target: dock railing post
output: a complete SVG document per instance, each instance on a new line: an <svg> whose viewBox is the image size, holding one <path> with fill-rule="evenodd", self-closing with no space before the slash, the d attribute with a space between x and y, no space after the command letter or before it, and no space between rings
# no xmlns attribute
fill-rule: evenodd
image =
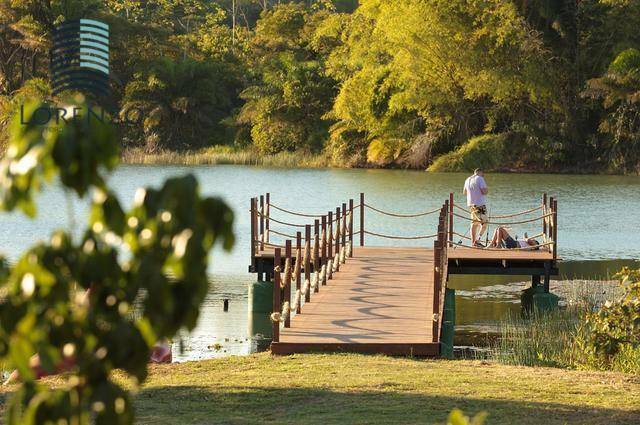
<svg viewBox="0 0 640 425"><path fill-rule="evenodd" d="M264 199L264 195L260 195L259 221L259 233L260 237L259 238L260 242L259 246L261 251L265 250L264 249L265 233L264 235L265 227L265 223L264 214L265 208Z"/></svg>
<svg viewBox="0 0 640 425"><path fill-rule="evenodd" d="M440 290L439 286L440 278L440 241L435 239L434 244L434 273L433 278L434 284L433 305L432 309L433 313L432 332L432 342L438 342L438 335L439 337L438 328L439 318Z"/></svg>
<svg viewBox="0 0 640 425"><path fill-rule="evenodd" d="M281 248L275 248L274 255L274 272L273 274L274 278L272 308L273 312L279 314L281 311L281 276L280 272L281 256ZM272 342L279 342L280 321L272 321Z"/></svg>
<svg viewBox="0 0 640 425"><path fill-rule="evenodd" d="M558 200L554 199L553 204L553 255L553 259L556 260L557 258L557 242L558 244L557 237L557 201Z"/></svg>
<svg viewBox="0 0 640 425"><path fill-rule="evenodd" d="M314 219L314 236L313 255L314 273L320 273L320 223L318 219ZM319 287L321 282L317 282L319 283L315 286L314 292L319 292Z"/></svg>
<svg viewBox="0 0 640 425"><path fill-rule="evenodd" d="M340 207L336 207L336 250L334 254L338 256L338 260L336 265L337 269L336 270L340 268L340 246L342 239L342 222L345 220L341 213Z"/></svg>
<svg viewBox="0 0 640 425"><path fill-rule="evenodd" d="M321 219L322 226L321 235L321 250L320 263L320 267L327 265L327 216L322 216ZM328 272L325 269L325 272L320 283L318 287L321 285L326 285L326 277Z"/></svg>
<svg viewBox="0 0 640 425"><path fill-rule="evenodd" d="M285 240L285 268L289 265L289 270L285 270L284 295L284 301L289 303L290 310L288 315L286 316L284 325L286 329L290 327L291 311L291 283L292 269L291 271L292 263L292 245L291 240Z"/></svg>
<svg viewBox="0 0 640 425"><path fill-rule="evenodd" d="M454 206L454 194L451 192L449 195L449 205L448 203L449 208L448 215L449 213L448 222L449 242L453 242L453 226L454 210L453 212Z"/></svg>
<svg viewBox="0 0 640 425"><path fill-rule="evenodd" d="M333 212L329 210L328 215L328 239L327 244L328 248L327 257L327 262L333 258Z"/></svg>
<svg viewBox="0 0 640 425"><path fill-rule="evenodd" d="M543 193L542 202L542 207L543 223L542 221L543 229L542 228L545 241L546 243L547 235L547 223L548 217L546 217L547 211L547 193Z"/></svg>
<svg viewBox="0 0 640 425"><path fill-rule="evenodd" d="M349 219L348 224L349 230L348 228L349 234L349 243L350 247L348 251L349 251L349 257L353 257L353 219L354 207L354 203L353 199L349 199Z"/></svg>
<svg viewBox="0 0 640 425"><path fill-rule="evenodd" d="M251 257L251 266L255 271L256 261L256 257L255 242L257 239L256 235L255 222L255 213L256 215L255 206L255 198L252 197L250 206L251 226L251 239L250 243Z"/></svg>
<svg viewBox="0 0 640 425"><path fill-rule="evenodd" d="M548 213L551 214L551 217L547 217L548 223L548 227L547 232L549 241L552 243L550 250L552 252L553 252L553 248L555 244L555 242L553 236L554 229L553 216L553 209L554 197L549 197L548 206Z"/></svg>
<svg viewBox="0 0 640 425"><path fill-rule="evenodd" d="M340 236L342 237L342 241L340 243L341 247L346 250L347 242L347 204L343 202L342 205L342 225L340 228ZM345 255L346 257L346 252Z"/></svg>
<svg viewBox="0 0 640 425"><path fill-rule="evenodd" d="M265 237L266 242L270 242L270 231L269 233L270 227L269 219L270 217L270 193L267 192L266 194L265 217Z"/></svg>
<svg viewBox="0 0 640 425"><path fill-rule="evenodd" d="M294 268L295 272L296 287L296 291L301 291L301 271L302 251L301 240L302 236L300 230L296 234L296 247L295 264ZM301 314L302 299L300 298L298 302L296 310L296 314Z"/></svg>
<svg viewBox="0 0 640 425"><path fill-rule="evenodd" d="M365 197L364 193L360 193L360 246L362 247L364 246L365 226L364 218L365 204Z"/></svg>
<svg viewBox="0 0 640 425"><path fill-rule="evenodd" d="M305 280L304 284L306 289L305 296L305 304L310 302L310 286L306 288L307 282L310 282L311 276L310 266L311 248L311 226L306 224L305 229L305 240L304 265L304 274Z"/></svg>

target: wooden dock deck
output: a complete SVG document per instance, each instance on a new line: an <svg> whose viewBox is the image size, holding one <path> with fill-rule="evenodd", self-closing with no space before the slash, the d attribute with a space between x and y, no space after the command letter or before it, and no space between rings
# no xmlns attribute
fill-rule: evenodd
<svg viewBox="0 0 640 425"><path fill-rule="evenodd" d="M445 294L449 274L531 275L533 286L539 285L544 275L544 290L548 293L550 276L557 273L557 201L544 195L541 206L525 211L488 218L499 220L490 224L508 226L541 221L542 232L534 237L542 239L536 248L486 249L472 247L454 239L470 239L454 228L454 217L460 218L466 227L471 219L455 212L454 207L464 211L464 207L453 204L453 193L439 209L411 214L389 213L365 203L364 194L360 194L360 204L355 206L352 199L326 214L299 213L272 204L268 195L251 199L251 263L248 271L273 282L272 327L272 353L287 354L315 351L342 351L399 355L438 356L444 351L450 356L453 349L453 317L445 305ZM365 209L399 219L417 218L440 213L433 234L408 237L381 234L365 228ZM425 240L424 247L365 246L365 235L395 240ZM295 217L295 222L272 218L272 208L282 214ZM359 210L359 229L354 231L354 215ZM282 243L271 238L286 238ZM275 231L274 225L285 226ZM530 219L530 214L542 214ZM445 310L450 317L445 321Z"/></svg>
<svg viewBox="0 0 640 425"><path fill-rule="evenodd" d="M351 351L400 355L438 355L439 345L433 334L433 298L434 294L433 265L434 252L430 249L412 248L356 247L352 257L342 267L328 285L323 287L310 303L303 306L303 313L291 318L291 327L281 330L279 341L272 344L272 352L279 354L286 354L310 351Z"/></svg>

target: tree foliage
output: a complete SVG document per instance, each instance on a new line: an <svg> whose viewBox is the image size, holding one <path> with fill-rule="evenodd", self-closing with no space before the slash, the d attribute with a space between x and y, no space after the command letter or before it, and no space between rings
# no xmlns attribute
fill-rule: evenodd
<svg viewBox="0 0 640 425"><path fill-rule="evenodd" d="M125 211L106 184L106 176L118 163L118 144L109 126L94 118L57 122L53 120L46 125L24 124L17 118L11 126L11 141L0 168L2 192L0 204L5 211L20 210L30 215L35 215L33 196L46 182L58 177L63 186L81 197L93 193L89 226L78 240L66 231L57 231L48 241L29 248L10 269L3 261L0 306L0 358L8 359L17 369L23 382L7 407L7 424L75 423L132 424L134 415L129 393L112 379L113 371L119 369L139 384L145 381L150 350L159 339L171 338L182 328L190 330L196 326L200 306L208 291L207 268L209 252L217 243L230 250L234 241L232 231L233 213L221 199L200 197L197 182L191 175L167 180L160 188L138 189L132 210ZM52 373L68 369L62 386L51 389L36 380L41 373ZM28 108L27 123L37 109L45 105L39 102ZM76 99L69 104L87 110L88 104ZM32 355L37 355L39 368L33 368Z"/></svg>
<svg viewBox="0 0 640 425"><path fill-rule="evenodd" d="M507 168L566 170L587 166L602 171L633 172L639 171L634 93L638 83L632 75L608 68L624 52L640 49L640 2L625 0L437 0L357 1L349 0L177 0L82 2L75 0L3 2L0 7L0 124L5 129L23 88L48 78L46 55L54 25L65 19L94 16L111 24L113 109L136 105L146 113L140 125L117 125L126 147L141 147L152 153L162 149L181 150L223 144L267 154L300 150L326 154L336 165L427 168L437 159L486 134L521 141L520 161ZM628 94L625 101L610 102L623 89Z"/></svg>
<svg viewBox="0 0 640 425"><path fill-rule="evenodd" d="M613 302L609 301L596 312L590 315L588 319L588 324L591 330L591 338L590 342L597 353L609 359L627 346L637 349L640 345L640 270L632 270L626 267L618 275L624 290L624 295L619 299Z"/></svg>

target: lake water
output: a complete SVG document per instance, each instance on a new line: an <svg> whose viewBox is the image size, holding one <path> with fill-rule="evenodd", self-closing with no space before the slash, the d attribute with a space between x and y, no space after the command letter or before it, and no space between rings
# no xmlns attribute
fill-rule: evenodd
<svg viewBox="0 0 640 425"><path fill-rule="evenodd" d="M450 191L456 192L456 201L462 202L461 188L467 175L391 170L277 169L237 166L180 167L176 166L122 166L110 178L109 183L125 206L130 206L136 189L141 186L159 186L167 177L192 173L198 176L203 194L221 196L236 212L235 232L238 240L232 253L215 252L209 269L212 285L197 328L189 335L183 335L183 351L175 343L173 359L182 360L250 353L264 345L265 341L250 334L249 327L261 321L266 325L266 318L249 318L247 303L247 287L256 277L248 273L250 227L248 211L250 197L270 191L273 203L293 210L321 213L353 198L358 202L359 193L364 191L368 203L385 210L410 213L438 208L447 199ZM543 191L558 198L559 255L563 260L560 279L605 279L624 265L633 265L640 256L640 176L608 176L490 174L485 177L490 188L489 213L496 215L538 207ZM38 218L32 221L19 214L3 215L0 221L0 250L12 260L36 241L47 238L55 228L74 229L79 237L87 216L87 202L70 199L60 188L53 186L38 196ZM457 329L461 331L481 331L490 327L502 316L518 310L519 292L528 285L528 278L508 277L468 277L454 276L450 285L457 289ZM398 235L432 234L435 227L436 216L404 220L367 213L367 230ZM516 228L517 233L540 233L540 223ZM367 245L387 245L387 240L367 237ZM230 300L229 312L223 312L223 299ZM464 234L466 223L457 223L456 229ZM420 241L405 241L405 245L421 245Z"/></svg>

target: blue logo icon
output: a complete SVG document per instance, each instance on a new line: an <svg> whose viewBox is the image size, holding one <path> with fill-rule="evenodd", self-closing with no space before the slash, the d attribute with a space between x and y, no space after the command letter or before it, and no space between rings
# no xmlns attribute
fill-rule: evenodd
<svg viewBox="0 0 640 425"><path fill-rule="evenodd" d="M63 91L70 90L80 91L84 94L92 94L97 98L107 97L110 93L109 76L109 26L102 22L90 19L65 21L55 28L53 35L53 46L50 52L50 68L52 80L53 94L58 94Z"/></svg>

